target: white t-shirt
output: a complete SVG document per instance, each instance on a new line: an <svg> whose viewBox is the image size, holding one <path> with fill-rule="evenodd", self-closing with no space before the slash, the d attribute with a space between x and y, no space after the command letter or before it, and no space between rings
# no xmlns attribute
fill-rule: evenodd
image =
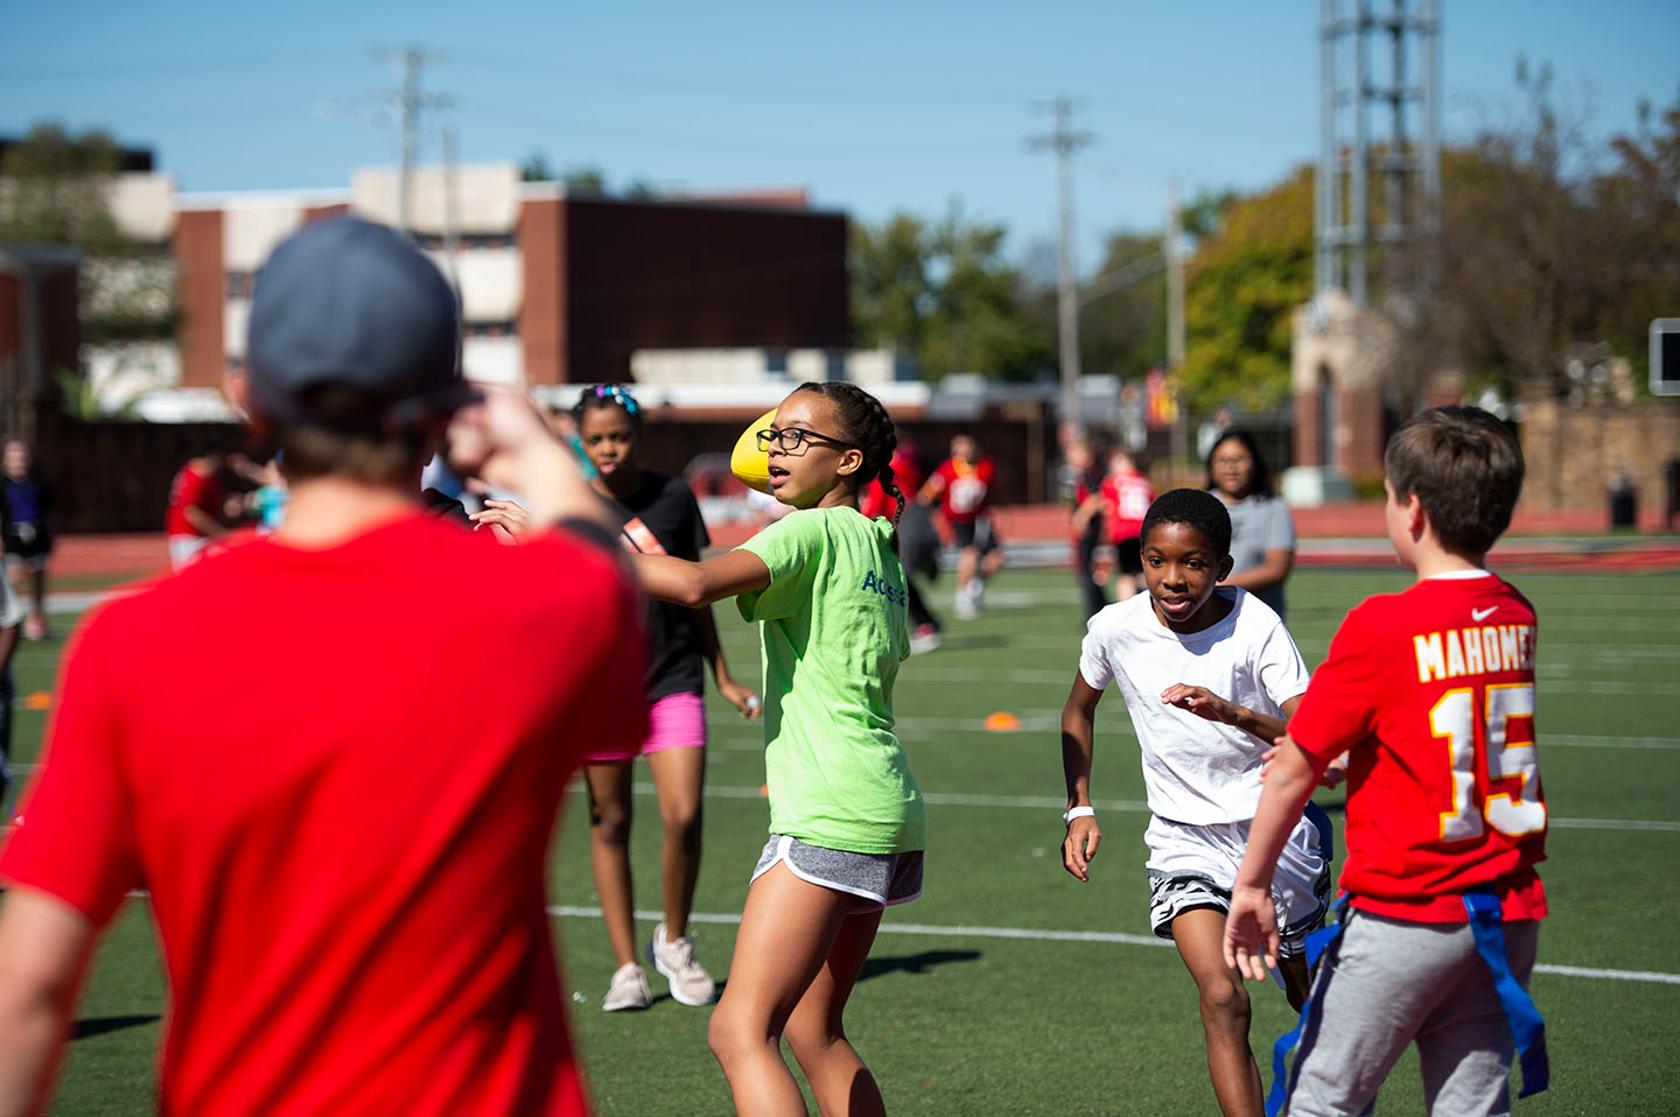
<svg viewBox="0 0 1680 1117"><path fill-rule="evenodd" d="M1260 796L1261 755L1271 744L1232 726L1213 722L1161 701L1161 693L1176 683L1202 686L1221 697L1266 715L1282 717L1281 703L1305 693L1310 678L1299 653L1278 615L1254 596L1236 587L1220 587L1216 592L1234 600L1231 612L1215 626L1193 634L1177 634L1159 622L1147 592L1106 607L1090 619L1078 669L1088 685L1099 691L1116 682L1127 705L1140 745L1149 808L1158 816L1182 823L1209 824L1251 820Z"/></svg>

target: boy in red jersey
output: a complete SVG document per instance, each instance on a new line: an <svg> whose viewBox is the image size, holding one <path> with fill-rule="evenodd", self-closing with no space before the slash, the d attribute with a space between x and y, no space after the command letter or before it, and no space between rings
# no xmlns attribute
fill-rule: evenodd
<svg viewBox="0 0 1680 1117"><path fill-rule="evenodd" d="M979 447L971 436L959 435L951 439L949 459L939 465L922 488L919 498L924 505L937 502L959 549L955 611L960 618L969 619L979 616L986 581L997 573L1004 559L987 505L995 472L994 460L980 457Z"/></svg>
<svg viewBox="0 0 1680 1117"><path fill-rule="evenodd" d="M171 994L156 1104L161 1113L304 1115L584 1114L587 1103L570 1045L545 898L544 871L556 808L586 749L641 741L647 731L640 604L624 576L605 512L532 406L507 394L472 402L459 371L458 310L449 284L403 234L350 217L311 224L276 248L257 278L250 319L249 413L281 445L292 498L278 531L206 556L173 578L104 606L83 624L66 658L45 759L0 859L0 1113L41 1111L96 937L133 888L147 887ZM520 491L535 523L566 524L511 547L421 513L419 475L453 413L452 431L478 438L474 470L491 485ZM168 684L167 664L195 661L193 701ZM231 650L262 647L260 668Z"/></svg>
<svg viewBox="0 0 1680 1117"><path fill-rule="evenodd" d="M1524 475L1520 448L1503 423L1477 408L1447 407L1424 412L1402 425L1385 450L1388 533L1402 564L1416 571L1419 581L1404 593L1371 597L1348 614L1277 747L1232 897L1225 933L1225 960L1251 978L1262 979L1277 955L1278 937L1268 884L1285 838L1326 765L1348 751L1347 864L1340 883L1352 906L1316 975L1292 1078L1274 1083L1274 1099L1294 1115L1364 1113L1397 1057L1416 1040L1431 1113L1506 1114L1513 1035L1522 1054L1526 1094L1545 1087L1544 1030L1526 992L1547 899L1534 867L1544 856L1547 815L1537 763L1534 712L1535 613L1527 598L1485 569L1485 555L1509 523Z"/></svg>

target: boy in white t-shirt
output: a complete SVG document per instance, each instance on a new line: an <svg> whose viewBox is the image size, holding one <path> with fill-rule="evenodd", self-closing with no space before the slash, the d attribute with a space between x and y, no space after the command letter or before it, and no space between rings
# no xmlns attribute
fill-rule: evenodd
<svg viewBox="0 0 1680 1117"><path fill-rule="evenodd" d="M1068 805L1063 867L1083 883L1101 839L1089 793L1095 710L1104 689L1114 682L1124 698L1139 740L1151 819L1146 832L1153 930L1174 943L1198 987L1210 1075L1225 1114L1262 1113L1261 1079L1248 1042L1250 1008L1241 979L1222 959L1225 913L1261 790L1261 775L1269 750L1308 685L1308 671L1276 612L1242 589L1217 585L1231 569L1229 513L1217 498L1202 490L1178 489L1163 495L1150 506L1140 534L1146 593L1102 609L1091 621L1061 723ZM1280 971L1291 1003L1298 1008L1308 985L1301 939L1324 921L1330 896L1331 832L1322 812L1311 806L1292 834L1274 879L1274 896L1285 941Z"/></svg>

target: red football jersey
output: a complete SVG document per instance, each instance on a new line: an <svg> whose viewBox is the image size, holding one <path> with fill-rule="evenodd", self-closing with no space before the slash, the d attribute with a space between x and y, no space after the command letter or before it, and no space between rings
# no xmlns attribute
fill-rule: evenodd
<svg viewBox="0 0 1680 1117"><path fill-rule="evenodd" d="M102 925L132 888L148 888L172 996L157 1099L161 1113L307 1115L583 1114L587 1106L568 1034L545 894L545 864L557 806L586 749L638 745L647 731L640 602L607 553L556 534L513 548L441 521L414 515L327 550L299 550L267 538L236 547L97 611L80 630L65 662L45 759L0 860L0 876L53 894Z"/></svg>
<svg viewBox="0 0 1680 1117"><path fill-rule="evenodd" d="M1103 480L1101 487L1110 540L1116 543L1139 537L1143 521L1155 497L1154 489L1146 476L1134 471L1119 474L1111 474Z"/></svg>
<svg viewBox="0 0 1680 1117"><path fill-rule="evenodd" d="M196 507L219 520L223 496L221 487L212 474L200 472L189 462L176 475L172 482L165 525L166 534L198 537L204 534L184 515L187 507Z"/></svg>
<svg viewBox="0 0 1680 1117"><path fill-rule="evenodd" d="M941 508L946 521L953 524L974 522L984 512L995 473L995 464L991 458L985 458L976 463L961 462L949 458L936 469L935 475L942 480Z"/></svg>
<svg viewBox="0 0 1680 1117"><path fill-rule="evenodd" d="M906 500L913 500L922 485L923 478L912 456L901 449L894 452L891 462L895 482ZM896 503L888 494L879 480L874 480L865 488L860 504L860 510L866 516L872 518L892 516L896 510Z"/></svg>
<svg viewBox="0 0 1680 1117"><path fill-rule="evenodd" d="M1532 866L1543 860L1547 815L1538 766L1534 726L1536 614L1527 599L1495 575L1431 577L1398 594L1372 596L1348 614L1287 729L1298 745L1325 761L1350 751L1347 832L1348 859L1340 881L1354 907L1392 918L1432 922L1466 922L1462 893L1490 885L1502 896L1505 919L1539 919L1547 913L1543 887Z"/></svg>

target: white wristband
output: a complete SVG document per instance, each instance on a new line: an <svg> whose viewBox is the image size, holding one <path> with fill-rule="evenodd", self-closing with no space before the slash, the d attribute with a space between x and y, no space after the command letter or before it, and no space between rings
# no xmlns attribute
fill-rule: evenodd
<svg viewBox="0 0 1680 1117"><path fill-rule="evenodd" d="M1063 813L1062 817L1065 825L1071 825L1071 822L1079 818L1094 817L1096 812L1092 806L1086 805L1071 808Z"/></svg>

